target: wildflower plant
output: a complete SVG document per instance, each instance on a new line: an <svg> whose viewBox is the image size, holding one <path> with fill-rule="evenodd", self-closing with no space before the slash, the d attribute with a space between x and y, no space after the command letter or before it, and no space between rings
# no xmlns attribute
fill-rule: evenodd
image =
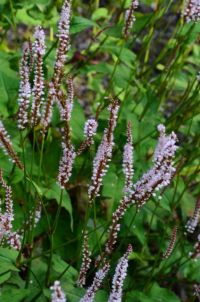
<svg viewBox="0 0 200 302"><path fill-rule="evenodd" d="M165 299L173 302L194 299L194 293L198 296L200 260L199 219L199 94L198 63L200 51L198 42L199 24L199 1L150 1L148 5L141 1L122 1L105 4L103 0L92 3L65 0L61 3L50 1L29 2L4 0L0 7L3 19L0 25L3 29L0 61L3 68L0 72L1 93L0 146L0 300L6 301L41 302L90 302L153 301ZM24 22L22 33L17 34Z"/></svg>

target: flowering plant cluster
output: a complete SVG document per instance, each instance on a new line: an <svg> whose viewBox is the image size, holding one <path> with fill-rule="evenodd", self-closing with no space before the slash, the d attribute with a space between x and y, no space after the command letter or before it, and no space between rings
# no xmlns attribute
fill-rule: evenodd
<svg viewBox="0 0 200 302"><path fill-rule="evenodd" d="M167 108L180 89L176 81L180 63L191 50L184 40L180 26L190 35L199 21L199 1L189 1L184 4L169 44L157 53L153 53L151 47L157 35L157 26L169 11L171 4L155 3L150 6L151 13L146 20L140 16L144 9L143 4L135 0L124 2L110 16L108 10L101 7L96 8L90 20L85 17L74 16L75 3L70 0L64 0L60 9L56 36L53 27L37 25L23 46L19 64L19 79L18 92L12 114L3 114L0 123L0 284L3 302L10 301L10 290L17 301L30 302L92 302L153 301L166 295L170 301L175 302L185 297L199 297L199 275L187 280L189 272L200 269L200 240L199 230L200 200L197 185L199 166L199 153L189 156L193 144L199 140L194 134L199 120L195 110L199 92L198 76L194 76L194 83L187 84L181 95L183 102L173 101L173 111ZM183 293L181 282L186 282L189 290ZM188 196L192 197L193 204L188 204ZM177 287L170 281L176 279ZM181 121L186 116L186 125ZM39 10L44 4L37 4ZM189 138L190 144L184 143ZM49 8L45 5L42 10Z"/></svg>

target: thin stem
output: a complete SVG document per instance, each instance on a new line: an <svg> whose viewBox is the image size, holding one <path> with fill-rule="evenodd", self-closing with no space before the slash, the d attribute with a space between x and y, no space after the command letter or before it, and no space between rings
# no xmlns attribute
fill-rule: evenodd
<svg viewBox="0 0 200 302"><path fill-rule="evenodd" d="M42 144L40 152L40 156L39 169L38 179L40 183L40 179L42 167L43 156L44 146L44 134L42 134Z"/></svg>
<svg viewBox="0 0 200 302"><path fill-rule="evenodd" d="M50 231L50 253L48 263L48 267L47 269L45 283L47 287L49 286L50 282L50 278L52 262L53 254L54 239L54 235L56 231L59 218L62 205L63 197L63 189L61 189L60 196L60 200L58 208L55 219L54 223L51 230Z"/></svg>
<svg viewBox="0 0 200 302"><path fill-rule="evenodd" d="M97 226L97 222L96 207L96 203L94 199L93 206L93 213L94 215L93 220L93 224L96 237L97 243L99 249L100 255L102 252L101 245L98 237Z"/></svg>

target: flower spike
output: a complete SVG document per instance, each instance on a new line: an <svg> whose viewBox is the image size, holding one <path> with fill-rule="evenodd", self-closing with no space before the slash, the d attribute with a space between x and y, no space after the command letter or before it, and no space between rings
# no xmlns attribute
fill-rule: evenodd
<svg viewBox="0 0 200 302"><path fill-rule="evenodd" d="M15 163L22 171L24 168L24 167L17 155L13 148L13 146L9 136L2 122L0 120L0 147L2 147L5 153L5 154L9 155L9 156L13 163Z"/></svg>
<svg viewBox="0 0 200 302"><path fill-rule="evenodd" d="M133 146L131 128L131 123L129 122L127 126L127 142L124 147L123 160L123 170L125 177L125 185L124 189L125 193L127 193L131 190L132 186L132 180L134 171L133 168Z"/></svg>
<svg viewBox="0 0 200 302"><path fill-rule="evenodd" d="M31 124L33 127L37 125L39 123L41 114L40 111L43 100L44 94L44 85L43 64L43 56L45 53L45 35L43 30L41 27L37 27L34 34L35 40L34 44L33 44L35 67L34 83L33 90L33 98L31 114Z"/></svg>
<svg viewBox="0 0 200 302"><path fill-rule="evenodd" d="M90 267L91 261L90 256L91 258L91 253L89 249L88 242L88 232L86 231L84 235L83 246L83 259L80 271L79 278L77 282L77 284L81 287L83 287L85 285L86 281L86 277L87 271L88 271Z"/></svg>
<svg viewBox="0 0 200 302"><path fill-rule="evenodd" d="M126 39L129 36L130 32L131 29L135 21L136 20L134 14L136 8L137 10L137 8L139 4L137 0L132 0L131 4L129 9L126 10L125 15L125 24L123 30L123 34Z"/></svg>
<svg viewBox="0 0 200 302"><path fill-rule="evenodd" d="M109 297L108 302L121 302L122 300L122 291L124 279L126 278L128 266L128 258L130 254L132 251L132 247L133 246L129 245L127 251L119 261L117 266L115 272L112 282L112 291Z"/></svg>
<svg viewBox="0 0 200 302"><path fill-rule="evenodd" d="M175 172L175 169L173 165L173 161L177 148L176 143L177 139L175 133L173 132L169 135L165 135L165 128L163 125L159 125L158 128L160 135L157 146L154 153L153 164L154 164L152 168L142 176L140 180L133 186L133 190L129 192L128 196L124 196L112 216L112 220L111 224L109 228L109 236L106 244L105 251L106 254L111 254L115 245L120 228L120 222L126 211L130 206L131 204L135 204L139 210L149 199L153 195L154 191L157 191L169 185L170 182Z"/></svg>
<svg viewBox="0 0 200 302"><path fill-rule="evenodd" d="M169 244L166 250L163 254L162 258L165 259L169 258L169 257L171 254L174 248L176 240L177 234L177 226L175 226L172 232L171 239Z"/></svg>
<svg viewBox="0 0 200 302"><path fill-rule="evenodd" d="M31 93L31 88L29 80L29 65L28 67L29 59L29 51L30 53L29 45L25 44L23 54L20 65L20 81L19 96L18 101L19 105L18 116L18 127L21 131L25 128L28 123L28 114L29 104Z"/></svg>
<svg viewBox="0 0 200 302"><path fill-rule="evenodd" d="M103 177L106 173L108 168L108 162L111 160L113 147L114 143L114 137L113 133L116 126L117 119L119 107L119 102L118 100L114 100L109 107L110 114L108 126L104 131L103 137L101 142L99 146L95 157L93 163L93 167L92 182L90 186L88 192L90 204L95 198L95 197L99 195L99 191L102 184L103 178Z"/></svg>
<svg viewBox="0 0 200 302"><path fill-rule="evenodd" d="M92 285L87 289L86 293L82 299L81 298L80 302L93 302L96 293L99 289L100 288L103 281L105 277L109 270L110 266L108 263L105 263L102 269L99 269L96 273L94 278L93 281Z"/></svg>

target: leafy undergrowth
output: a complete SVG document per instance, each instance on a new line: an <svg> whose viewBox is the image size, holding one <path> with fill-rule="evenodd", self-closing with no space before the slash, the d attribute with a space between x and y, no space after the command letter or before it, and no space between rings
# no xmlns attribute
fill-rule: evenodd
<svg viewBox="0 0 200 302"><path fill-rule="evenodd" d="M0 239L0 302L12 302L51 301L51 287L55 280L59 280L68 302L80 301L93 281L96 271L103 265L104 249L109 236L108 230L112 220L112 216L124 195L125 178L123 165L124 147L127 141L127 125L130 121L134 150L134 172L132 184L136 183L153 165L152 159L159 137L157 126L164 123L167 133L175 132L178 138L176 153L173 164L176 169L168 186L164 186L158 193L150 195L144 206L138 211L137 201L127 209L120 222L120 231L109 259L110 269L93 300L97 302L107 301L112 287L112 279L118 262L130 243L133 248L128 257L128 270L123 287L123 302L195 301L194 285L200 283L200 261L198 257L199 211L197 203L196 229L191 233L187 231L186 224L195 211L195 205L200 198L199 175L200 166L199 157L200 130L199 68L200 48L199 44L200 22L186 22L183 13L185 5L184 1L141 1L134 13L136 19L127 37L123 35L125 10L130 6L130 1L73 1L70 29L71 46L67 54L57 93L51 120L46 130L41 122L27 125L23 131L19 130L19 112L18 95L20 82L19 65L22 55L22 44L29 40L34 43L34 27L40 25L45 29L46 45L42 68L44 75L44 105L47 101L50 82L55 72L54 64L60 38L56 35L62 2L49 0L11 1L3 0L0 4L0 38L0 113L3 124L12 142L13 148L25 168L20 170L18 166L10 160L10 156L0 149L0 164L5 182L12 188L14 215L11 228L20 236L20 248L14 249L4 234L3 216L6 210L5 186L1 180ZM110 118L109 108L113 99L119 102L116 127L113 127L114 141L111 159L103 177L99 193L89 199L88 188L91 184L95 156ZM62 146L63 136L76 152L85 141L84 126L89 117L95 117L98 124L94 142L88 145L74 161L69 182L64 175L64 185L58 178L60 162L63 152ZM91 264L87 273L86 284L81 288L77 283L83 258L83 240L88 231L88 247L91 252ZM62 102L70 92L66 83L68 74L72 75L75 94L70 120L62 119ZM178 228L172 253L163 259L162 255L166 252L174 227ZM30 71L30 84L33 91L35 72ZM38 223L34 222L36 212L41 212ZM98 255L102 255L100 262L95 265ZM62 131L70 131L70 139ZM0 133L1 147L5 146ZM34 115L30 107L29 119ZM34 95L29 100L34 103Z"/></svg>

